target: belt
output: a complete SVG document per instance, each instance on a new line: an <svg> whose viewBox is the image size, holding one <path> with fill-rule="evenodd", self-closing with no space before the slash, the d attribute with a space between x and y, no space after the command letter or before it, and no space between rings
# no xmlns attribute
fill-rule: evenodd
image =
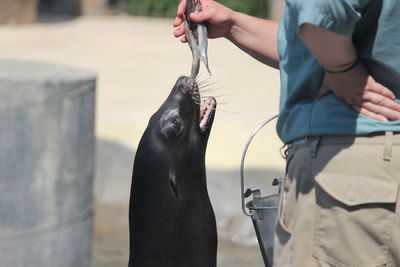
<svg viewBox="0 0 400 267"><path fill-rule="evenodd" d="M287 142L287 147L290 148L294 146L294 145L298 145L307 143L309 139L309 137L308 136L304 136L304 137L296 139L288 143Z"/></svg>

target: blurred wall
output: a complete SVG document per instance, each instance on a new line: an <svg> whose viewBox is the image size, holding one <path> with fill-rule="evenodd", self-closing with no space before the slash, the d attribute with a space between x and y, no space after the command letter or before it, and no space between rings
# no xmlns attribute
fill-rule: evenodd
<svg viewBox="0 0 400 267"><path fill-rule="evenodd" d="M38 0L0 0L0 24L9 24L32 23L36 21Z"/></svg>
<svg viewBox="0 0 400 267"><path fill-rule="evenodd" d="M55 13L73 15L77 15L81 14L81 0L40 0L39 5L39 11L45 13Z"/></svg>
<svg viewBox="0 0 400 267"><path fill-rule="evenodd" d="M82 12L85 14L97 14L107 12L109 5L110 0L82 0L82 6L81 4L82 10Z"/></svg>
<svg viewBox="0 0 400 267"><path fill-rule="evenodd" d="M103 13L108 10L109 0L40 0L39 11L43 13L50 13L71 15L90 14L94 14Z"/></svg>
<svg viewBox="0 0 400 267"><path fill-rule="evenodd" d="M268 15L269 19L275 20L276 21L280 20L285 4L285 0L266 0L268 1L269 9L269 13Z"/></svg>

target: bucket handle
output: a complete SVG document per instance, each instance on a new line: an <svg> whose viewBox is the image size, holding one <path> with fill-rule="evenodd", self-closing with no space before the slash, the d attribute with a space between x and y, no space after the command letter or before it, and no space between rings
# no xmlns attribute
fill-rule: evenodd
<svg viewBox="0 0 400 267"><path fill-rule="evenodd" d="M268 118L263 122L256 128L248 139L246 144L243 150L242 155L240 167L241 188L241 192L242 210L245 215L251 217L252 215L246 210L245 203L245 197L248 195L249 191L246 195L245 188L245 184L244 179L245 181L244 172L244 164L248 148L253 139L258 132L267 124L279 116L279 113Z"/></svg>

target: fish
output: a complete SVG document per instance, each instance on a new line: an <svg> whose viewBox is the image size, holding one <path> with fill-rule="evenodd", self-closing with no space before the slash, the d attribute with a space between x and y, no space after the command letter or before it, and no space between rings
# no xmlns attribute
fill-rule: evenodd
<svg viewBox="0 0 400 267"><path fill-rule="evenodd" d="M201 12L202 8L200 0L187 0L184 15L183 13L185 34L190 48L192 53L192 60L191 77L194 78L198 75L200 68L200 61L203 62L210 76L212 75L209 67L208 60L208 34L206 22L199 23L195 23L190 20L190 13L197 12Z"/></svg>

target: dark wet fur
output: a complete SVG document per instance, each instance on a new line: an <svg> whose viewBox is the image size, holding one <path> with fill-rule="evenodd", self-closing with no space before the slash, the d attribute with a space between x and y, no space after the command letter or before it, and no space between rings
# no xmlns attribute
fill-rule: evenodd
<svg viewBox="0 0 400 267"><path fill-rule="evenodd" d="M216 267L217 237L215 218L209 198L206 185L205 153L214 113L205 132L201 131L198 125L198 106L193 99L190 90L190 78L181 76L177 81L168 98L150 120L138 147L134 163L130 205L130 252L129 267ZM180 112L174 116L172 109Z"/></svg>

